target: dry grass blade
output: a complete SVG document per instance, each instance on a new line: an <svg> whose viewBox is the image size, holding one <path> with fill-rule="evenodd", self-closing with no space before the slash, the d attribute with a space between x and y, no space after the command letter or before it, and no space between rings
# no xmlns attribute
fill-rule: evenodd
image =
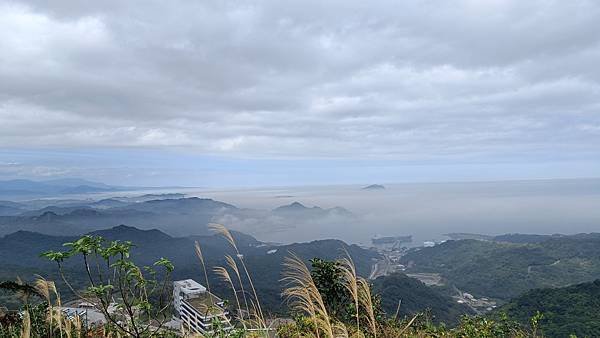
<svg viewBox="0 0 600 338"><path fill-rule="evenodd" d="M28 311L24 311L22 321L22 328L20 336L22 338L30 338L31 334L31 326L30 315Z"/></svg>
<svg viewBox="0 0 600 338"><path fill-rule="evenodd" d="M221 235L229 242L231 246L235 249L236 253L240 254L239 253L237 246L233 237L227 228L221 224L213 223L209 223L209 229L210 229L216 233Z"/></svg>
<svg viewBox="0 0 600 338"><path fill-rule="evenodd" d="M295 309L307 313L315 322L317 338L319 335L319 330L323 331L327 337L333 337L333 326L322 297L316 286L309 270L305 263L301 259L292 253L290 257L286 257L283 264L285 269L282 281L286 286L283 292L283 296L289 301L291 306Z"/></svg>
<svg viewBox="0 0 600 338"><path fill-rule="evenodd" d="M334 333L336 338L347 338L349 337L349 333L346 327L343 323L339 322L337 324L336 322L333 326Z"/></svg>
<svg viewBox="0 0 600 338"><path fill-rule="evenodd" d="M360 304L365 310L367 314L367 320L369 324L372 333L374 337L377 337L377 324L374 312L373 301L369 284L364 278L358 278L358 291Z"/></svg>
<svg viewBox="0 0 600 338"><path fill-rule="evenodd" d="M205 280L209 294L211 290L208 277L206 268L201 248L198 242L199 241L195 241L195 251L197 256L201 263L203 269ZM210 298L211 303L213 302L212 298Z"/></svg>
<svg viewBox="0 0 600 338"><path fill-rule="evenodd" d="M72 323L71 321L66 319L64 324L66 337L69 338L71 338L72 334Z"/></svg>
<svg viewBox="0 0 600 338"><path fill-rule="evenodd" d="M265 323L264 317L260 303L253 281L245 264L242 255L238 255L238 259L239 258L246 275L247 278L252 289L256 307L257 307L257 315L260 316L260 321L261 323ZM261 328L266 329L266 325Z"/></svg>
<svg viewBox="0 0 600 338"><path fill-rule="evenodd" d="M17 297L23 301L25 303L29 302L28 301L29 296L28 293L22 291L18 291L17 293ZM20 285L24 285L24 283L20 277L18 275L15 282Z"/></svg>
<svg viewBox="0 0 600 338"><path fill-rule="evenodd" d="M414 316L407 324L399 333L398 335L400 336L401 335L407 330L408 330L415 320L418 318L419 314L418 314Z"/></svg>
<svg viewBox="0 0 600 338"><path fill-rule="evenodd" d="M243 315L243 314L239 300L239 298L237 295L237 291L232 280L228 270L223 267L215 267L213 271L214 271L216 275L224 281L228 282L230 285L232 289L236 303L238 311L240 321L244 327L244 330L246 327L244 320Z"/></svg>
<svg viewBox="0 0 600 338"><path fill-rule="evenodd" d="M261 322L264 322L264 318L262 315L262 313L259 300L251 278L242 258L235 241L229 230L224 226L220 224L214 223L210 223L209 226L210 229L224 237L234 249L241 263L249 282L253 292L253 295L259 310L258 313L261 318ZM243 296L245 306L247 311L249 311L248 303L243 286L243 283L237 265L231 256L227 255L226 258L228 264L235 272L238 278Z"/></svg>
<svg viewBox="0 0 600 338"><path fill-rule="evenodd" d="M247 268L243 260L243 255L241 255L238 249L235 241L233 237L229 231L226 227L220 224L214 223L210 223L209 226L210 229L215 232L222 235L230 244L234 249L241 263L249 283L253 292L254 299L256 303L258 309L258 313L261 318L261 322L264 322L264 318L261 307L259 299L251 277ZM244 300L246 305L246 309L248 309L248 305L244 292ZM241 285L241 278L240 283ZM239 271L238 274L239 277Z"/></svg>
<svg viewBox="0 0 600 338"><path fill-rule="evenodd" d="M48 305L48 311L46 320L48 321L49 330L53 330L55 322L57 324L62 336L63 328L62 317L62 313L60 310L61 303L60 296L56 287L55 283L52 281L48 281L41 276L38 275L34 283L34 287L38 293L44 297ZM56 300L57 309L54 307L52 301L52 295L53 293Z"/></svg>
<svg viewBox="0 0 600 338"><path fill-rule="evenodd" d="M395 313L393 317L394 320L397 320L399 314L402 301L403 300L399 299L397 308Z"/></svg>
<svg viewBox="0 0 600 338"><path fill-rule="evenodd" d="M249 312L249 308L247 300L246 295L241 277L237 264L231 256L227 255L225 257L228 265L234 272L236 275L240 284L240 288L244 302L246 311Z"/></svg>
<svg viewBox="0 0 600 338"><path fill-rule="evenodd" d="M51 305L50 293L50 289L49 284L43 277L38 277L34 282L34 287L38 293L40 293L45 299L48 304Z"/></svg>
<svg viewBox="0 0 600 338"><path fill-rule="evenodd" d="M267 332L266 327L266 323L260 312L260 311L256 303L251 299L251 303L252 309L251 315L254 317L255 326L258 328L263 329L265 333Z"/></svg>
<svg viewBox="0 0 600 338"><path fill-rule="evenodd" d="M76 316L74 320L75 329L77 333L77 337L80 338L81 336L81 335L83 324L80 316Z"/></svg>
<svg viewBox="0 0 600 338"><path fill-rule="evenodd" d="M354 302L355 308L355 315L357 330L360 331L359 305L359 294L357 276L355 266L348 252L346 250L346 255L347 257L340 260L343 276L345 281L344 285L349 292Z"/></svg>
<svg viewBox="0 0 600 338"><path fill-rule="evenodd" d="M196 241L194 242L195 246L195 251L197 256L202 264L204 264L204 260L202 252L198 241Z"/></svg>

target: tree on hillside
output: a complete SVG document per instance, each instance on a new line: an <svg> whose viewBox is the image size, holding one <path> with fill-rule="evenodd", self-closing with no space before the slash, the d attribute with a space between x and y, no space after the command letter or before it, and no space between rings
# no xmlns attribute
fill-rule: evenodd
<svg viewBox="0 0 600 338"><path fill-rule="evenodd" d="M76 296L96 305L103 314L110 326L122 333L134 337L152 336L158 332L169 318L167 311L171 303L170 282L170 277L174 267L170 261L164 258L159 259L151 266L138 267L130 258L130 252L133 246L131 242L127 241L123 242L119 241L106 242L102 237L86 235L75 241L63 244L70 250L64 251L48 251L41 255L46 258L57 263L59 272L64 282ZM75 290L64 275L63 270L63 261L80 257L87 279L87 288L82 291Z"/></svg>

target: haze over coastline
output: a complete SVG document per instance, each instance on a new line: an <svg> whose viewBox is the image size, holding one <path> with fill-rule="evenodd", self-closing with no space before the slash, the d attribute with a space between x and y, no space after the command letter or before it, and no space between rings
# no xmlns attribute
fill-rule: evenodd
<svg viewBox="0 0 600 338"><path fill-rule="evenodd" d="M349 242L367 244L373 235L413 235L414 245L420 245L425 241L446 239L444 233L461 232L486 234L523 233L550 234L556 233L571 234L583 232L595 232L600 218L600 210L596 207L600 202L600 179L554 179L550 180L523 180L467 182L405 183L385 183L385 189L364 190L364 185L335 185L260 187L246 188L171 188L130 190L114 187L116 191L96 191L92 193L74 193L72 189L66 194L46 195L47 204L64 199L71 200L102 199L123 196L138 196L142 194L168 194L179 193L183 195L165 195L165 198L198 197L209 198L231 204L243 209L253 209L267 211L298 202L307 208L318 207L326 209L340 207L346 209L354 215L350 218L329 216L316 219L303 219L304 214L290 215L283 221L275 217L228 217L217 220L236 230L249 233L262 240L285 243L330 238L341 239ZM20 200L8 195L2 195L3 199ZM31 200L32 196L20 199Z"/></svg>
<svg viewBox="0 0 600 338"><path fill-rule="evenodd" d="M313 240L319 238L337 238L352 242L367 244L369 239L376 234L385 235L396 235L413 234L417 245L426 240L446 238L441 234L452 232L467 232L489 234L516 233L538 233L542 234L563 233L596 232L600 218L600 179L578 179L574 180L531 180L527 181L428 183L398 184L386 183L386 190L368 191L361 190L362 185L351 185L232 189L222 190L186 190L187 195L213 198L247 208L270 209L297 201L309 206L318 206L326 208L341 206L361 217L352 224L320 223L279 233L256 233L261 240L285 242Z"/></svg>

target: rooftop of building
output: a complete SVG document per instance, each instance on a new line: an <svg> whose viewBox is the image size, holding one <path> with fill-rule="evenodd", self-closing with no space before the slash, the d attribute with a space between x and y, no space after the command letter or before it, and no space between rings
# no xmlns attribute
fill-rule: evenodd
<svg viewBox="0 0 600 338"><path fill-rule="evenodd" d="M174 281L174 286L180 288L182 292L187 293L202 293L207 291L206 287L205 287L199 283L194 280L190 279L186 279L184 280Z"/></svg>
<svg viewBox="0 0 600 338"><path fill-rule="evenodd" d="M224 312L223 308L221 306L217 305L223 301L220 298L208 292L204 292L206 293L201 294L196 297L187 299L184 301L195 309L200 313L206 315L218 315Z"/></svg>

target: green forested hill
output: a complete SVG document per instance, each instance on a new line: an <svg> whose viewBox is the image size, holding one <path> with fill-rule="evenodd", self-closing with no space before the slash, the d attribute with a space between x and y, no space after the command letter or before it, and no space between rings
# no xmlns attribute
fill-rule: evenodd
<svg viewBox="0 0 600 338"><path fill-rule="evenodd" d="M412 251L402 258L402 263L408 266L408 272L436 272L441 274L447 283L478 296L483 296L506 300L517 296L531 289L537 288L558 287L600 279L600 234L582 234L578 235L553 238L534 244L501 243L490 241L467 240L449 241L433 247Z"/></svg>
<svg viewBox="0 0 600 338"><path fill-rule="evenodd" d="M373 291L381 297L381 305L388 315L392 316L397 312L399 300L401 302L398 314L400 318L428 310L433 318L434 322L442 322L451 325L456 324L462 315L475 313L470 308L462 304L457 303L454 299L430 287L415 279L399 273L380 277L373 281Z"/></svg>
<svg viewBox="0 0 600 338"><path fill-rule="evenodd" d="M593 282L553 289L538 289L532 290L510 301L491 315L497 315L501 313L506 313L508 317L524 324L528 323L529 319L538 311L544 314L540 324L544 334L548 337L569 337L570 334L574 334L578 337L600 337L600 279Z"/></svg>
<svg viewBox="0 0 600 338"><path fill-rule="evenodd" d="M243 256L263 305L270 312L281 312L285 310L281 293L282 264L285 257L293 253L307 261L316 257L332 260L342 257L347 251L353 257L358 273L364 276L368 275L374 260L380 256L375 252L336 240L323 240L277 246L271 246L258 241L251 236L237 232L231 232ZM229 297L229 284L217 279L212 272L213 266L225 266L225 255L235 256L235 252L224 238L218 235L183 237L172 237L158 230L142 230L132 227L122 225L113 228L93 232L92 235L101 236L107 240L131 240L135 245L131 252L132 259L139 265L149 265L162 257L169 258L175 266L173 277L179 279L193 278L203 283L203 272L194 252L194 241L198 241L202 248L212 285L216 293L224 297ZM30 282L37 274L56 281L60 288L63 284L57 275L56 264L39 257L40 253L51 250L64 250L63 243L77 240L77 236L54 236L24 231L19 231L0 238L0 281L22 279ZM83 286L85 278L81 260L73 259L64 263L67 273L76 286ZM63 298L68 299L70 294L63 288ZM3 295L0 291L0 304L3 300Z"/></svg>

